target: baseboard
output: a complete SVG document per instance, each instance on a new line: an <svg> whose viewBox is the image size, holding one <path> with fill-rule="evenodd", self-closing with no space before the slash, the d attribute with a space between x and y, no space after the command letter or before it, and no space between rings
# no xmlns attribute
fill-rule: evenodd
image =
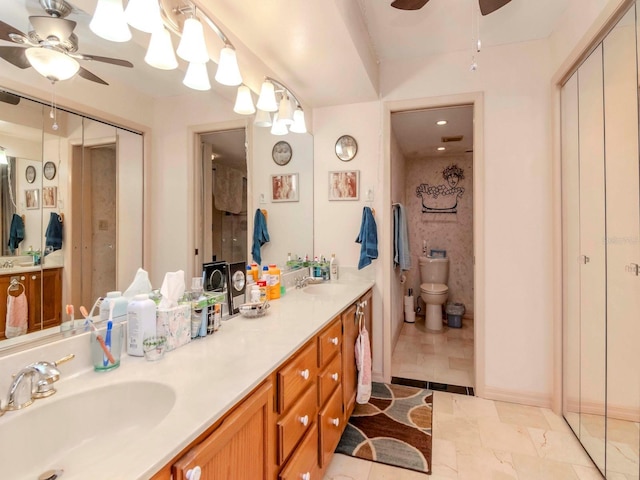
<svg viewBox="0 0 640 480"><path fill-rule="evenodd" d="M552 405L552 396L530 392L526 392L501 389L493 387L484 386L482 398L491 400L507 402L538 407L551 409Z"/></svg>
<svg viewBox="0 0 640 480"><path fill-rule="evenodd" d="M384 377L382 373L383 372L376 371L372 371L372 381L375 382L381 383L385 383Z"/></svg>
<svg viewBox="0 0 640 480"><path fill-rule="evenodd" d="M637 423L640 422L640 410L636 407L620 405L615 405L607 404L605 408L604 402L586 401L578 402L575 398L565 404L568 411L578 414L582 413L590 415L604 416L606 411L607 417L613 419L633 422Z"/></svg>

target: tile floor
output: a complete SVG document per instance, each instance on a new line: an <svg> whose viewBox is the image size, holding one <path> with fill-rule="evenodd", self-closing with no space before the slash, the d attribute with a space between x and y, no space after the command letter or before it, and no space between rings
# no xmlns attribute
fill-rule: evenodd
<svg viewBox="0 0 640 480"><path fill-rule="evenodd" d="M432 332L427 330L423 316L418 316L413 324L403 323L401 333L392 356L392 376L417 380L422 380L469 387L474 387L474 363L473 359L474 351L474 331L473 318L463 318L462 328L450 328L445 325L442 332Z"/></svg>
<svg viewBox="0 0 640 480"><path fill-rule="evenodd" d="M547 409L487 400L474 397L434 391L433 444L433 460L432 475L428 475L336 454L326 472L324 480L439 480L450 479L469 480L506 479L529 480L594 480L602 478L564 420ZM619 474L610 478L616 480L627 480L634 477Z"/></svg>

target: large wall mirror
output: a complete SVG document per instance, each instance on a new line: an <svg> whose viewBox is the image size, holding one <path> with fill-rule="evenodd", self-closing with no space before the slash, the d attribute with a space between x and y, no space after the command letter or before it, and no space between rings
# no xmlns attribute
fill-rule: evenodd
<svg viewBox="0 0 640 480"><path fill-rule="evenodd" d="M50 106L8 92L0 97L0 142L7 159L7 165L0 165L0 215L2 255L0 261L0 350L37 338L58 334L66 304L74 304L77 318L81 318L79 307L83 304L89 311L96 299L109 291L126 289L143 261L143 135L77 114L58 109L52 119Z"/></svg>

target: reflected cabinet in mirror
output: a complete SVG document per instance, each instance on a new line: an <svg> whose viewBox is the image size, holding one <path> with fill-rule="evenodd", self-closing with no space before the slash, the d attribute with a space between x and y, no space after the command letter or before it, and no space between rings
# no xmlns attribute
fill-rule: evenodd
<svg viewBox="0 0 640 480"><path fill-rule="evenodd" d="M563 416L605 478L639 478L640 422L640 278L637 266L640 262L640 220L638 106L638 47L636 39L636 8L634 4L620 19L562 87L561 98L562 124L563 306Z"/></svg>
<svg viewBox="0 0 640 480"><path fill-rule="evenodd" d="M83 304L89 311L97 298L105 296L108 291L125 289L133 278L138 267L142 267L143 151L142 135L73 113L58 109L54 120L50 118L50 106L15 95L3 95L0 99L11 98L11 102L0 101L0 143L7 155L7 165L0 165L0 217L2 249L0 266L0 349L59 332L66 304L75 305L76 318L80 318L79 307Z"/></svg>

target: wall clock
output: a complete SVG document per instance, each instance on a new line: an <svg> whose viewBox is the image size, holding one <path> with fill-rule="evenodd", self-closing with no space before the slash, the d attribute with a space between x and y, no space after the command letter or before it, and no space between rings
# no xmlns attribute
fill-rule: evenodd
<svg viewBox="0 0 640 480"><path fill-rule="evenodd" d="M357 152L358 147L355 138L349 135L342 135L337 141L335 145L335 152L339 159L343 161L348 161L352 160L355 156Z"/></svg>
<svg viewBox="0 0 640 480"><path fill-rule="evenodd" d="M43 171L44 176L47 180L51 180L55 177L56 173L56 167L54 163L50 161L49 161L45 163Z"/></svg>
<svg viewBox="0 0 640 480"><path fill-rule="evenodd" d="M26 167L25 173L26 181L31 184L35 181L36 173L35 167L31 165Z"/></svg>
<svg viewBox="0 0 640 480"><path fill-rule="evenodd" d="M281 166L288 164L292 157L292 149L289 143L282 141L278 141L274 146L272 150L272 155L273 161L277 164Z"/></svg>

